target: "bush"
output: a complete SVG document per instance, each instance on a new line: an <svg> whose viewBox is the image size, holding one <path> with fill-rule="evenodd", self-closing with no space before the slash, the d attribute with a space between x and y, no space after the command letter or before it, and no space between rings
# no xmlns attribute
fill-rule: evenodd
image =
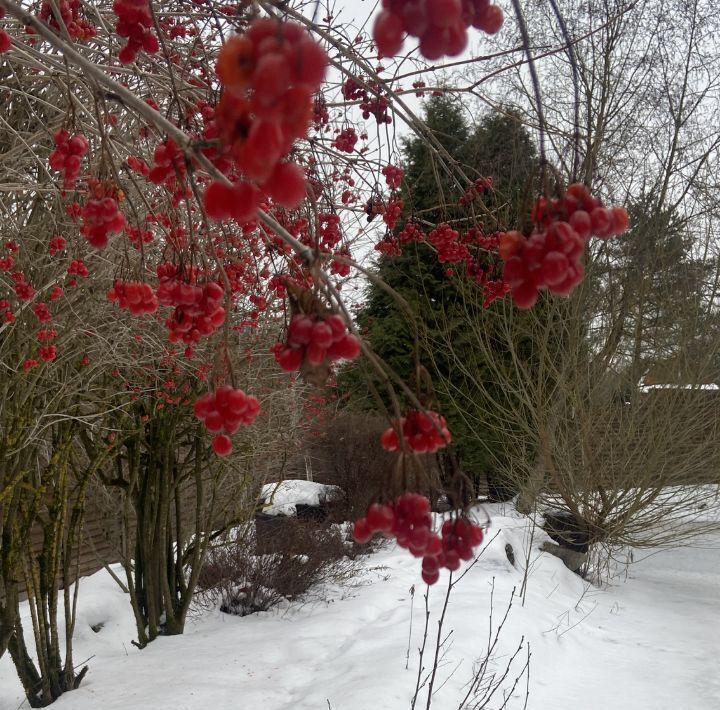
<svg viewBox="0 0 720 710"><path fill-rule="evenodd" d="M354 520L365 515L369 504L377 500L381 493L393 493L391 483L398 478L393 475L397 457L383 449L379 439L388 425L387 420L379 416L346 411L339 413L328 422L321 435L312 447L311 456L314 480L335 484L346 492L344 520ZM440 469L435 455L421 455L417 457L428 481L416 482L413 488L420 490L426 487L428 482L440 482ZM435 501L440 488L437 484L436 490L423 490Z"/></svg>
<svg viewBox="0 0 720 710"><path fill-rule="evenodd" d="M253 523L236 533L236 537L214 548L210 553L201 571L198 583L198 597L207 605L217 606L223 612L243 616L260 611L266 611L286 600L297 600L307 595L310 590L326 583L345 582L356 574L358 566L354 560L356 548L340 526L320 524L314 521L278 516L279 521L273 534L277 536L272 547L278 551L268 554L258 554L255 527Z"/></svg>

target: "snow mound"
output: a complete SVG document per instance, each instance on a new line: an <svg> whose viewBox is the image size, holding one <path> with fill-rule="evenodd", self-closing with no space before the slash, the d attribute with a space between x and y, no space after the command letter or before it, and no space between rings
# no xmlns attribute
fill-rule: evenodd
<svg viewBox="0 0 720 710"><path fill-rule="evenodd" d="M275 483L264 484L261 493L263 504L262 512L268 515L277 515L292 516L297 513L297 505L319 506L321 503L339 498L343 495L342 489L335 485L323 484L305 480L288 480Z"/></svg>

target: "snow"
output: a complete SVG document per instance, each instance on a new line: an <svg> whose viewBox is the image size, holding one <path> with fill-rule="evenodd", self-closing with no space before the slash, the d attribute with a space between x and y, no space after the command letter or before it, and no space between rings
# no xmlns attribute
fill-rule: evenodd
<svg viewBox="0 0 720 710"><path fill-rule="evenodd" d="M720 386L714 383L707 384L688 384L684 385L676 384L662 384L642 385L639 390L644 393L654 390L684 390L707 391L715 391L720 390Z"/></svg>
<svg viewBox="0 0 720 710"><path fill-rule="evenodd" d="M330 500L342 495L342 490L338 486L318 483L306 480L286 480L278 483L269 483L264 485L261 492L261 500L265 502L262 512L269 515L295 515L297 505L302 504L316 506L325 501Z"/></svg>
<svg viewBox="0 0 720 710"><path fill-rule="evenodd" d="M141 651L130 645L135 630L127 597L104 570L81 582L75 649L76 664L89 657L90 670L80 688L61 697L54 706L60 710L220 710L240 708L271 710L407 710L413 695L425 613L418 561L390 543L364 558L363 571L352 586L325 588L322 599L288 604L273 611L240 618L214 611L196 612L183 636L159 638ZM532 536L525 603L516 595L489 668L500 675L522 639L530 643L531 658L528 708L539 710L677 710L717 710L720 706L720 683L716 663L720 650L720 534L706 539L702 547L643 552L621 577L598 589L568 571L558 559L537 549L548 538L537 529ZM526 549L531 540L528 522L509 507L485 506L493 522L479 561L454 588L450 596L444 632L452 630L439 671L432 707L438 710L456 710L475 662L486 653L491 602L495 628L501 620L513 589L521 589ZM0 710L16 710L23 700L9 657L0 658ZM430 592L431 617L428 646L434 646L437 621L447 588L447 575ZM518 710L525 704L524 678L506 707ZM521 652L504 686L509 689L525 660ZM509 543L515 551L515 567L508 561L505 549ZM487 707L497 709L503 703L500 693ZM409 666L406 670L411 613L412 625ZM426 708L425 694L421 692L417 708ZM96 634L90 626L104 623Z"/></svg>

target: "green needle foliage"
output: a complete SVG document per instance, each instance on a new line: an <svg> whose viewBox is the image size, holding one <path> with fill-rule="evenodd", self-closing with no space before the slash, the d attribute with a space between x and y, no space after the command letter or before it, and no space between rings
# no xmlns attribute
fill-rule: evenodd
<svg viewBox="0 0 720 710"><path fill-rule="evenodd" d="M503 450L495 427L492 397L502 397L499 381L495 387L489 381L491 372L476 346L477 328L503 328L509 303L497 302L484 310L484 291L467 275L465 264L440 263L435 247L426 241L404 244L401 256L380 256L375 273L395 294L375 283L369 286L365 305L357 317L373 350L403 379L410 383L423 405L441 412L447 419L454 438L453 451L465 473L472 476L487 475L491 479ZM451 175L436 151L424 141L412 138L403 145L405 178L401 189L407 215L428 233L438 224L446 222L462 234L475 227L488 234L502 229L527 227L539 168L533 141L513 112L484 114L474 126L468 122L466 109L456 100L445 96L432 98L426 105L425 122L468 180L492 176L492 189L482 193L469 205L457 204L468 184L458 183L457 170ZM373 408L378 404L368 396L367 386L359 368L350 368L340 379L340 387L350 390L352 404ZM478 251L476 255L481 267L489 269L492 279L500 276L493 258ZM498 358L512 358L504 336L497 339ZM477 388L468 385L468 378L483 383L484 398L478 398Z"/></svg>

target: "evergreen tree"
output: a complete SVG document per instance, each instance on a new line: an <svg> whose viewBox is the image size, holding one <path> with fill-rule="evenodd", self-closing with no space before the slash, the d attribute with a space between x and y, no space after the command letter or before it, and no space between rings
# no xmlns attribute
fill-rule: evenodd
<svg viewBox="0 0 720 710"><path fill-rule="evenodd" d="M426 241L405 243L401 256L380 256L375 274L404 300L404 304L377 284L368 287L366 304L357 317L372 348L392 369L414 388L422 402L438 408L447 419L454 438L454 450L459 456L462 469L469 474L487 473L494 467L493 458L499 450L487 401L472 401L463 390L462 377L454 378L458 357L471 367L475 378L488 379L484 364L474 351L474 336L467 319L476 301L482 302L482 289L467 278L463 264L441 264L435 249ZM425 121L441 144L469 179L492 176L493 187L468 207L457 204L463 190L447 172L431 146L417 138L406 142L403 151L405 175L402 192L407 214L427 232L443 221L462 232L479 225L487 234L498 229L523 226L529 215L528 195L532 195L538 164L531 138L512 112L484 115L475 127L468 126L461 104L453 98L436 97L427 103ZM357 402L367 390L356 370L345 375L340 384L351 389ZM431 393L426 382L431 378L437 384ZM480 253L481 263L488 268L491 262Z"/></svg>
<svg viewBox="0 0 720 710"><path fill-rule="evenodd" d="M605 247L605 258L595 262L595 277L603 297L602 307L612 316L613 333L609 343L615 350L615 360L627 377L627 386L631 391L648 370L671 381L687 381L704 380L715 376L717 352L718 314L713 299L717 260L705 252L691 221L681 215L676 209L659 207L653 195L644 195L629 206L631 229L625 239L609 241Z"/></svg>

